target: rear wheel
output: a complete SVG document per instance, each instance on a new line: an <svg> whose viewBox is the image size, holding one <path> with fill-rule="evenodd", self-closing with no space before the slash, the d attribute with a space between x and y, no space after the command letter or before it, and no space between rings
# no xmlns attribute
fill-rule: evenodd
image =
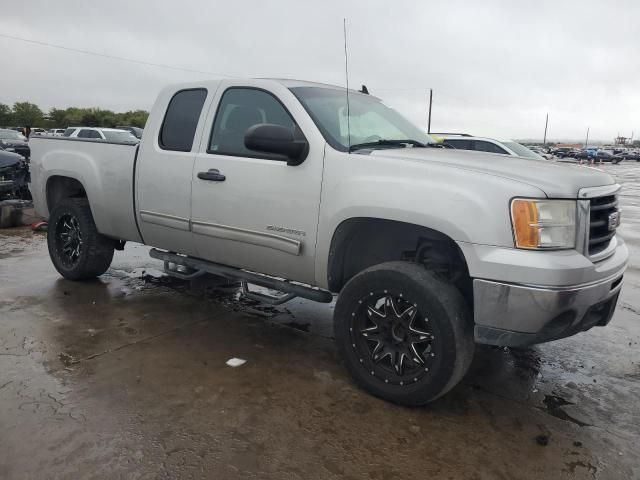
<svg viewBox="0 0 640 480"><path fill-rule="evenodd" d="M388 262L370 268L353 277L344 287L337 301L334 322L336 340L347 367L357 383L372 394L393 402L408 405L420 405L435 400L455 386L465 374L472 360L474 347L472 326L464 299L455 287L435 277L421 265L404 262Z"/></svg>
<svg viewBox="0 0 640 480"><path fill-rule="evenodd" d="M94 278L104 273L110 266L114 251L114 241L98 233L87 199L81 198L70 198L62 201L51 212L48 229L47 240L50 257L57 271L64 277L71 280L82 280Z"/></svg>

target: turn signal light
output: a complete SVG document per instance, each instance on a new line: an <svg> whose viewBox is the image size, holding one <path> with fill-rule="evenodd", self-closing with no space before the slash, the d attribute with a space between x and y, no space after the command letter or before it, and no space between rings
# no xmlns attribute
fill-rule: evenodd
<svg viewBox="0 0 640 480"><path fill-rule="evenodd" d="M514 199L511 203L511 213L515 244L516 248L531 249L567 249L575 247L576 225L576 202L572 200L548 200Z"/></svg>

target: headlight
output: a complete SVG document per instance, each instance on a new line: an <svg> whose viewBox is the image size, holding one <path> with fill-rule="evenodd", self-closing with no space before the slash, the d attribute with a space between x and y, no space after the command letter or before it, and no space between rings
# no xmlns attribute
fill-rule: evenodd
<svg viewBox="0 0 640 480"><path fill-rule="evenodd" d="M570 249L575 247L576 227L576 200L548 200L514 199L511 203L511 216L516 248L531 249Z"/></svg>

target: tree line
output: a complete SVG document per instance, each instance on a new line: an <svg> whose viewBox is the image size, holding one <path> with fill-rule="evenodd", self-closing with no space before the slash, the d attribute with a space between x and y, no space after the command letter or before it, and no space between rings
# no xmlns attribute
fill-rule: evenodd
<svg viewBox="0 0 640 480"><path fill-rule="evenodd" d="M120 113L109 110L94 107L90 108L84 108L70 107L65 109L51 108L48 112L44 112L35 104L28 102L17 102L10 106L0 102L0 127L18 126L22 127L26 126L44 128L65 128L71 126L112 127L120 125L134 126L144 128L149 112L142 110L129 111Z"/></svg>

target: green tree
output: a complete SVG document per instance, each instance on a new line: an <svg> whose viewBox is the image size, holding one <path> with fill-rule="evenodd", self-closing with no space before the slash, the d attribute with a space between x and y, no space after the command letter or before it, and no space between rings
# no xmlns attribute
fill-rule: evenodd
<svg viewBox="0 0 640 480"><path fill-rule="evenodd" d="M10 106L5 104L0 103L0 126L12 126L13 120L13 113Z"/></svg>
<svg viewBox="0 0 640 480"><path fill-rule="evenodd" d="M17 125L15 126L24 126L39 127L44 125L44 116L42 110L36 105L29 102L15 102L13 108L13 120Z"/></svg>
<svg viewBox="0 0 640 480"><path fill-rule="evenodd" d="M67 116L67 110L65 109L51 108L48 113L47 116L48 123L51 128L64 128L68 127L66 118Z"/></svg>

